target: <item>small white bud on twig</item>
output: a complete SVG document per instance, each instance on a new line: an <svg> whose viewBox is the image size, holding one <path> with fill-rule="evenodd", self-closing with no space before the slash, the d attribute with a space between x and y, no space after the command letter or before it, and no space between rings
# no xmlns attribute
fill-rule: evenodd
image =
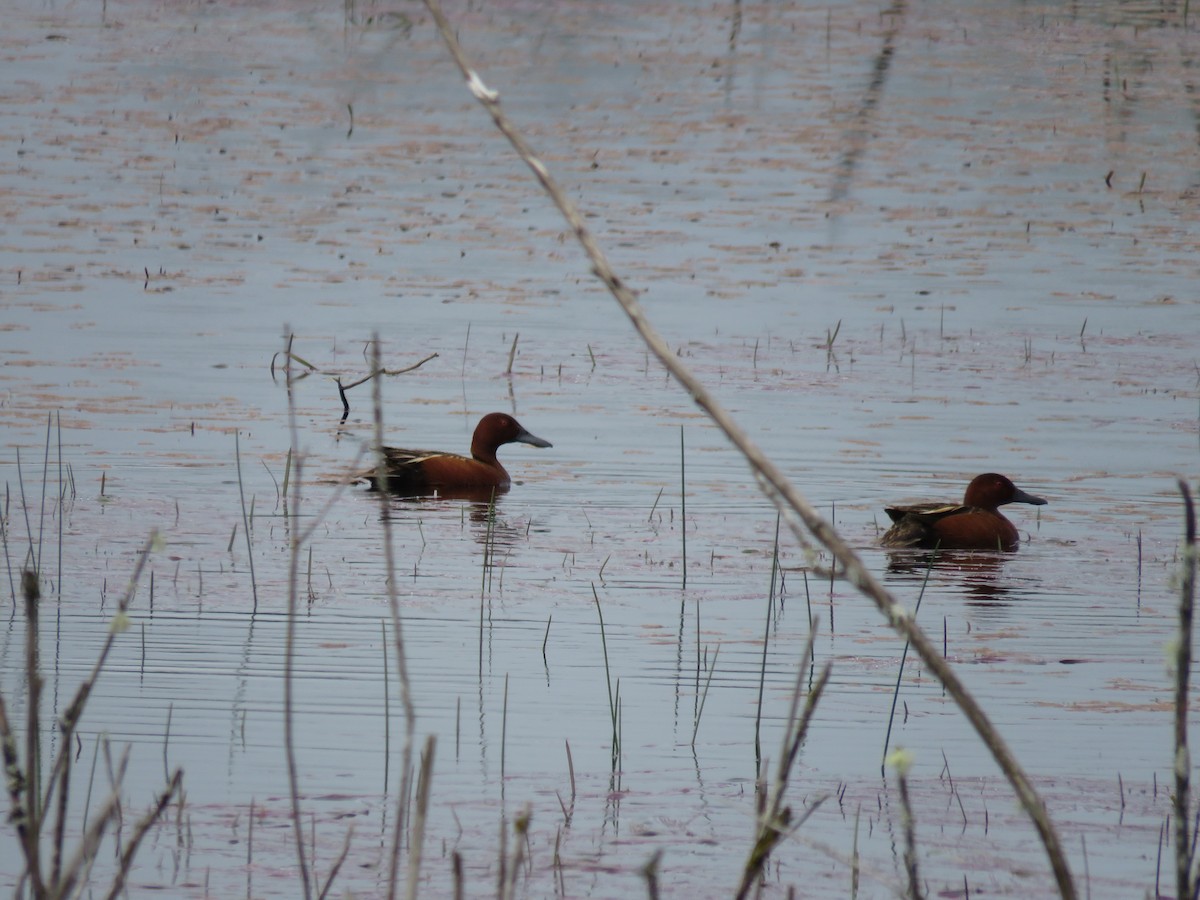
<svg viewBox="0 0 1200 900"><path fill-rule="evenodd" d="M498 102L499 96L498 92L492 90L485 85L474 70L469 70L468 85L469 89L475 97L481 101L491 103Z"/></svg>

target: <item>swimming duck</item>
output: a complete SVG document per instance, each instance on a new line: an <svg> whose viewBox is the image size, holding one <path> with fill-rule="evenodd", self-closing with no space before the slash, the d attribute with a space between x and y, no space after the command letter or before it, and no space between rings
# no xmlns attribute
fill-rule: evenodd
<svg viewBox="0 0 1200 900"><path fill-rule="evenodd" d="M1016 487L1011 480L1001 474L987 473L975 477L968 486L961 505L930 503L891 507L885 509L893 524L881 539L881 545L891 548L938 548L946 550L1016 550L1019 543L1019 535L1014 525L997 510L999 506L1015 502L1045 506L1045 499L1031 495Z"/></svg>
<svg viewBox="0 0 1200 900"><path fill-rule="evenodd" d="M386 488L391 492L410 495L438 494L442 495L468 492L505 492L512 486L510 476L497 458L497 449L504 444L518 442L549 449L551 443L530 433L513 417L504 413L494 412L484 416L474 430L470 457L446 452L383 447L387 481ZM359 476L378 488L375 469L371 469Z"/></svg>

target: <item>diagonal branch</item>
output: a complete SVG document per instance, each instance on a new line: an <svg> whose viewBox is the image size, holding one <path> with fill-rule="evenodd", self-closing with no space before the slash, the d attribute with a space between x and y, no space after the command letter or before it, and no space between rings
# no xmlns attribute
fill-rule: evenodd
<svg viewBox="0 0 1200 900"><path fill-rule="evenodd" d="M794 513L814 537L842 564L847 580L874 604L895 631L910 641L915 652L942 683L990 751L1030 817L1045 848L1061 895L1069 900L1077 896L1063 848L1040 798L1008 747L948 663L906 612L864 566L862 561L737 424L693 373L673 353L650 323L636 297L613 270L575 207L500 107L499 94L487 87L466 59L454 33L437 0L424 0L453 58L473 93L561 212L590 260L594 274L607 286L649 349L738 449L759 478L764 490L779 509Z"/></svg>

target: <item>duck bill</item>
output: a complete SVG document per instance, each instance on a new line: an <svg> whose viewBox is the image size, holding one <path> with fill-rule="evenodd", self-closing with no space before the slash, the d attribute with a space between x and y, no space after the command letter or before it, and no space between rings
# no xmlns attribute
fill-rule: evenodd
<svg viewBox="0 0 1200 900"><path fill-rule="evenodd" d="M515 442L519 442L531 445L540 448L549 448L553 446L550 442L538 437L526 430L522 430L520 434L513 439Z"/></svg>
<svg viewBox="0 0 1200 900"><path fill-rule="evenodd" d="M1049 502L1046 499L1029 494L1017 488L1011 502L1018 502L1033 505L1045 505Z"/></svg>

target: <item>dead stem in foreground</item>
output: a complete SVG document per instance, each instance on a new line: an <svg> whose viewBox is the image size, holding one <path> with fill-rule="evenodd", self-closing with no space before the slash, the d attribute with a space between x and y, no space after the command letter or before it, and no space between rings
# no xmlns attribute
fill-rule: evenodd
<svg viewBox="0 0 1200 900"><path fill-rule="evenodd" d="M469 64L438 0L424 0L450 53L466 81L468 89L481 104L565 218L592 265L592 272L605 284L649 349L742 454L772 501L782 511L797 539L804 542L808 532L830 551L853 587L872 601L893 629L910 641L921 660L945 688L972 725L1004 773L1035 828L1044 847L1061 895L1068 900L1077 896L1066 855L1041 798L1005 742L955 672L905 610L861 562L860 558L737 424L704 385L674 353L650 323L634 293L614 271L575 206L500 107L499 94L487 86Z"/></svg>
<svg viewBox="0 0 1200 900"><path fill-rule="evenodd" d="M810 631L797 673L785 726L774 784L769 784L765 773L760 774L756 793L757 815L755 842L743 870L742 878L736 898L743 900L761 878L773 850L783 839L801 827L824 801L825 797L820 797L807 807L796 821L791 808L783 803L796 759L806 736L818 703L830 677L831 664L827 662L823 667L813 687L806 693L804 709L799 712L799 701L803 692L804 662L812 655L816 632L816 620L810 620Z"/></svg>
<svg viewBox="0 0 1200 900"><path fill-rule="evenodd" d="M3 755L10 806L9 818L15 827L24 862L17 894L23 897L25 884L33 898L67 897L85 889L106 832L115 825L117 829L116 868L105 896L113 898L122 892L135 857L150 828L182 790L182 771L177 768L125 840L119 835L123 816L121 799L128 749L111 780L110 795L90 819L85 804L82 836L70 858L64 860L76 729L118 635L128 629L130 608L139 581L159 536L153 532L142 548L128 584L109 623L106 638L89 673L57 721L62 736L42 794L38 794L43 777L40 766L42 720L40 715L42 679L40 668L39 609L42 598L39 575L32 569L22 571L21 586L25 614L26 758L23 766L4 695L0 691L0 751ZM50 871L44 871L43 840L49 833Z"/></svg>
<svg viewBox="0 0 1200 900"><path fill-rule="evenodd" d="M301 489L304 459L299 450L292 369L291 336L289 331L284 369L285 374L290 442L293 451L294 473L291 486L293 499L288 568L283 690L284 716L284 739L294 840L298 866L305 900L312 898L312 880L306 855L298 782L299 778L294 739L294 654L298 596L299 563L301 544L300 530L302 493Z"/></svg>
<svg viewBox="0 0 1200 900"><path fill-rule="evenodd" d="M1195 873L1197 849L1195 835L1190 827L1191 818L1190 777L1191 764L1187 733L1188 704L1197 560L1196 519L1194 506L1189 486L1185 480L1179 478L1177 482L1184 504L1185 530L1180 581L1179 625L1175 650L1176 693L1174 711L1175 756L1174 763L1175 789L1173 799L1175 818L1175 849L1177 898L1195 898L1200 892L1200 880Z"/></svg>
<svg viewBox="0 0 1200 900"><path fill-rule="evenodd" d="M924 900L924 894L921 887L916 849L915 822L908 786L908 774L913 763L913 755L906 750L898 749L887 756L886 763L894 768L897 774L904 838L904 865L908 880L908 897L912 900Z"/></svg>
<svg viewBox="0 0 1200 900"><path fill-rule="evenodd" d="M385 561L385 573L389 613L391 618L397 668L405 719L405 737L402 750L401 783L397 800L397 816L390 853L387 897L391 900L396 896L401 841L407 826L407 803L412 775L412 742L416 724L415 709L413 704L404 643L403 628L396 585L394 552L392 538L390 494L385 490L379 490ZM386 484L386 459L382 450L384 437L381 380L375 379L373 389L377 484ZM420 848L410 844L411 859L408 886L408 896L415 899L418 873L411 870L420 863ZM379 335L375 334L372 339L372 368L381 369Z"/></svg>

